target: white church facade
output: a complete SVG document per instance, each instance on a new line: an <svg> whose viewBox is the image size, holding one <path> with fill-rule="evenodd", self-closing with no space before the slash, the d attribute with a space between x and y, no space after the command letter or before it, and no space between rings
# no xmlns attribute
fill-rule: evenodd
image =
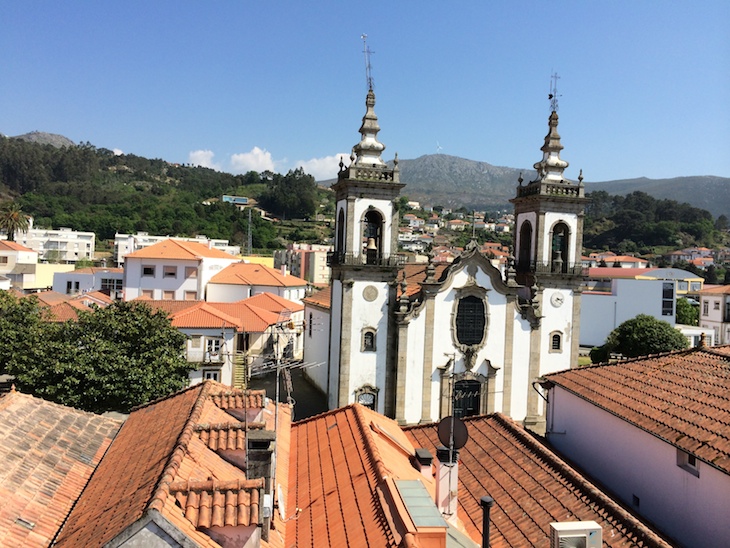
<svg viewBox="0 0 730 548"><path fill-rule="evenodd" d="M373 90L368 91L360 141L353 149L348 168L341 162L337 182L332 186L336 194L335 246L330 258L332 273L329 300L305 300L305 317L316 318L321 325L305 339L305 361L328 348L326 363L306 373L327 395L330 409L358 401L404 424L435 421L447 415L465 416L499 411L526 423L539 422L544 414L544 402L533 384L544 374L567 369L577 362L582 272L581 261L583 210L586 200L581 176L576 184L562 178L568 164L559 157L562 147L557 130L558 114L553 110L535 181L525 184L520 180L515 199L515 256L502 274L473 242L452 264L404 264L397 252L398 215L393 204L404 185L400 183L397 154L392 169L380 158L385 147L377 139L379 128Z"/></svg>

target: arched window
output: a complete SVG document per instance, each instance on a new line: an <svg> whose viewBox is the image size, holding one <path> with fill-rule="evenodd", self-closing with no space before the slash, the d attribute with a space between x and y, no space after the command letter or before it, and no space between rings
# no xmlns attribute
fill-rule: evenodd
<svg viewBox="0 0 730 548"><path fill-rule="evenodd" d="M310 311L309 315L308 324L308 335L310 339L312 336L313 326L312 328L313 320L313 315Z"/></svg>
<svg viewBox="0 0 730 548"><path fill-rule="evenodd" d="M568 226L563 222L558 222L553 228L552 234L551 259L551 271L565 273L568 271L570 230Z"/></svg>
<svg viewBox="0 0 730 548"><path fill-rule="evenodd" d="M525 221L521 226L520 231L520 245L518 255L517 269L521 272L526 272L530 269L532 258L532 226L529 221Z"/></svg>
<svg viewBox="0 0 730 548"><path fill-rule="evenodd" d="M550 336L550 352L553 353L562 352L562 333L558 331L553 331Z"/></svg>
<svg viewBox="0 0 730 548"><path fill-rule="evenodd" d="M483 300L473 295L469 295L459 299L456 318L456 337L459 343L463 345L478 345L483 341L486 322L485 308Z"/></svg>
<svg viewBox="0 0 730 548"><path fill-rule="evenodd" d="M341 254L345 254L345 241L344 237L345 229L345 221L344 210L341 209L338 216L337 225L337 237L335 249L336 253Z"/></svg>
<svg viewBox="0 0 730 548"><path fill-rule="evenodd" d="M362 352L372 352L376 351L376 331L373 329L364 329L362 335Z"/></svg>
<svg viewBox="0 0 730 548"><path fill-rule="evenodd" d="M365 385L355 391L355 402L366 407L373 410L377 410L377 401L378 389L370 385Z"/></svg>
<svg viewBox="0 0 730 548"><path fill-rule="evenodd" d="M366 258L368 264L376 264L383 253L382 231L383 219L381 214L377 210L371 209L365 214L364 221L364 245Z"/></svg>

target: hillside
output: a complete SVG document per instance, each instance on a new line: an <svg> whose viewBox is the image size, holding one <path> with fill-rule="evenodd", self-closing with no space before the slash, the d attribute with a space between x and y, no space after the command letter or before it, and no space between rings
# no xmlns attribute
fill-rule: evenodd
<svg viewBox="0 0 730 548"><path fill-rule="evenodd" d="M13 137L12 138L34 143L51 145L57 148L75 146L75 143L66 137L61 135L43 132L36 131Z"/></svg>
<svg viewBox="0 0 730 548"><path fill-rule="evenodd" d="M508 200L514 196L520 173L527 182L536 176L535 170L495 166L490 164L443 154L432 154L409 160L399 160L402 182L406 184L403 194L426 205L441 205L454 208L463 206L469 209L491 209L509 207ZM654 179L642 178L601 182L586 183L586 192L603 190L612 195L626 195L636 191L643 192L657 199L670 199L709 211L715 217L724 214L730 217L730 178L711 176L696 176L667 179ZM324 183L332 184L333 180Z"/></svg>

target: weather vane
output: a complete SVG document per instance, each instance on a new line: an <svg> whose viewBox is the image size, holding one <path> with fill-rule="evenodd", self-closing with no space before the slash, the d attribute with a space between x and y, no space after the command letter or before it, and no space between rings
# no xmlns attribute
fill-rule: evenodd
<svg viewBox="0 0 730 548"><path fill-rule="evenodd" d="M364 47L364 51L366 67L366 78L367 82L368 90L373 90L373 82L371 70L370 56L372 52L367 44L367 34L362 34L361 38L363 41Z"/></svg>
<svg viewBox="0 0 730 548"><path fill-rule="evenodd" d="M551 76L550 90L549 97L551 107L551 111L558 112L558 97L560 96L557 92L557 80L560 78L557 73L554 72Z"/></svg>

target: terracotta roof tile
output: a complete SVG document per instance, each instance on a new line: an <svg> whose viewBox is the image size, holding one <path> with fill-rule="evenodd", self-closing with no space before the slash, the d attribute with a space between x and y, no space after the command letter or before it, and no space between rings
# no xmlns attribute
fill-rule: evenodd
<svg viewBox="0 0 730 548"><path fill-rule="evenodd" d="M268 292L264 292L252 296L244 300L250 305L272 312L279 313L284 311L295 312L303 310L303 305Z"/></svg>
<svg viewBox="0 0 730 548"><path fill-rule="evenodd" d="M298 277L291 275L282 275L280 271L260 264L239 262L230 265L211 278L210 283L265 286L280 287L292 287L307 286L307 281Z"/></svg>
<svg viewBox="0 0 730 548"><path fill-rule="evenodd" d="M33 252L33 250L16 242L12 241L4 240L0 240L0 251L14 251L29 252Z"/></svg>
<svg viewBox="0 0 730 548"><path fill-rule="evenodd" d="M730 283L729 285L706 287L698 293L704 295L723 295L730 294Z"/></svg>
<svg viewBox="0 0 730 548"><path fill-rule="evenodd" d="M315 292L303 299L303 303L323 308L329 309L331 305L331 285L329 285L324 288Z"/></svg>
<svg viewBox="0 0 730 548"><path fill-rule="evenodd" d="M69 517L57 541L57 546L103 546L149 512L158 512L191 538L196 543L203 546L218 546L213 540L194 528L229 519L232 511L242 523L259 517L258 498L250 492L259 484L248 481L243 471L215 454L198 434L201 420L215 420L221 429L227 424L238 424L237 420L220 409L213 400L235 401L239 392L214 382L208 381L133 410ZM264 401L257 392L248 401L253 404ZM197 513L194 523L184 516Z"/></svg>
<svg viewBox="0 0 730 548"><path fill-rule="evenodd" d="M689 453L730 475L730 346L714 348L696 347L692 349L609 364L574 369L545 376L548 382L554 383L601 408Z"/></svg>
<svg viewBox="0 0 730 548"><path fill-rule="evenodd" d="M156 259L174 259L187 260L205 258L216 258L236 260L237 258L230 254L213 247L210 248L206 245L196 242L188 242L169 239L159 242L126 255L125 258Z"/></svg>
<svg viewBox="0 0 730 548"><path fill-rule="evenodd" d="M649 528L602 492L512 420L500 414L487 416L471 417L464 420L469 433L469 439L459 454L459 505L458 514L471 538L477 541L481 539L482 523L481 496L490 495L495 502L491 510L490 544L495 547L550 546L550 522L594 520L602 526L604 546L670 547L667 543ZM404 429L414 446L426 448L433 454L436 447L442 445L438 438L437 424L408 427Z"/></svg>
<svg viewBox="0 0 730 548"><path fill-rule="evenodd" d="M0 546L48 546L58 530L121 425L119 421L84 412L13 391L0 398Z"/></svg>

